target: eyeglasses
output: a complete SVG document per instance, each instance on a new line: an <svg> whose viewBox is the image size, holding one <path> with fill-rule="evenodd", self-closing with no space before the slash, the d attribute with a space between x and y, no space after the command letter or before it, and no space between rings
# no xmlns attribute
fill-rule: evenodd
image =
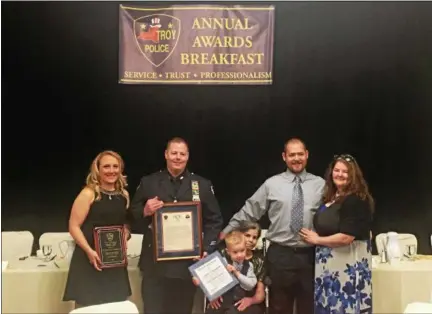
<svg viewBox="0 0 432 314"><path fill-rule="evenodd" d="M334 155L334 160L342 159L348 162L356 162L355 158L352 155L348 154L341 154L339 155Z"/></svg>

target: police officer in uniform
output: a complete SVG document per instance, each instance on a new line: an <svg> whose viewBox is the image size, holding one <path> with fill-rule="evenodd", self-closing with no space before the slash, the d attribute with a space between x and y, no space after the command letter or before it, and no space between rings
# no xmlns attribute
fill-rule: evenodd
<svg viewBox="0 0 432 314"><path fill-rule="evenodd" d="M188 260L179 260L154 262L153 236L151 228L152 215L167 202L200 201L202 208L203 236L204 256L215 250L218 235L222 228L223 221L219 205L214 195L211 181L190 172L186 169L189 156L188 146L184 139L175 137L168 142L165 153L167 169L143 177L131 202L131 210L136 220L141 221L144 225L145 229L139 265L143 275L142 286L142 294L145 314L187 314L192 313L193 304L196 288L193 284L188 268L194 261Z"/></svg>

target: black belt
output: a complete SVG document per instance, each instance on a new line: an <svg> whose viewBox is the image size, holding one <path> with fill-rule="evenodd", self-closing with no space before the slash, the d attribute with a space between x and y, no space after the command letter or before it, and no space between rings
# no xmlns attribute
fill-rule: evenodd
<svg viewBox="0 0 432 314"><path fill-rule="evenodd" d="M297 253L309 253L313 251L314 251L314 247L300 247L292 246L282 245L278 243L272 242L271 241L271 245L274 245L288 249L289 249Z"/></svg>
<svg viewBox="0 0 432 314"><path fill-rule="evenodd" d="M301 253L309 253L314 251L314 247L287 247L293 250L294 252Z"/></svg>

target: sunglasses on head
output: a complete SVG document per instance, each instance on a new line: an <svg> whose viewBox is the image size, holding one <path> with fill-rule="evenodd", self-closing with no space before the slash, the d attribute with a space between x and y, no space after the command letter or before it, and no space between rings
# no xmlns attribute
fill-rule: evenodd
<svg viewBox="0 0 432 314"><path fill-rule="evenodd" d="M334 155L334 160L342 159L346 161L347 162L354 162L356 161L354 157L352 155L348 154L341 154L339 155Z"/></svg>

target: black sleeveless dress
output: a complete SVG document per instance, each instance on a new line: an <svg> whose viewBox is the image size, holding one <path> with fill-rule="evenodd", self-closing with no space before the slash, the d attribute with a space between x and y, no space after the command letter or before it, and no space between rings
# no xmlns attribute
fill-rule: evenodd
<svg viewBox="0 0 432 314"><path fill-rule="evenodd" d="M131 295L131 291L127 269L128 268L120 267L97 271L91 263L85 253L77 244L71 260L63 301L74 301L79 304L85 306L113 302L119 302L124 301ZM96 226L104 226L126 224L126 199L121 195L109 195L102 193L99 201L95 200L91 206L88 215L81 228L90 246L94 249L93 228Z"/></svg>

